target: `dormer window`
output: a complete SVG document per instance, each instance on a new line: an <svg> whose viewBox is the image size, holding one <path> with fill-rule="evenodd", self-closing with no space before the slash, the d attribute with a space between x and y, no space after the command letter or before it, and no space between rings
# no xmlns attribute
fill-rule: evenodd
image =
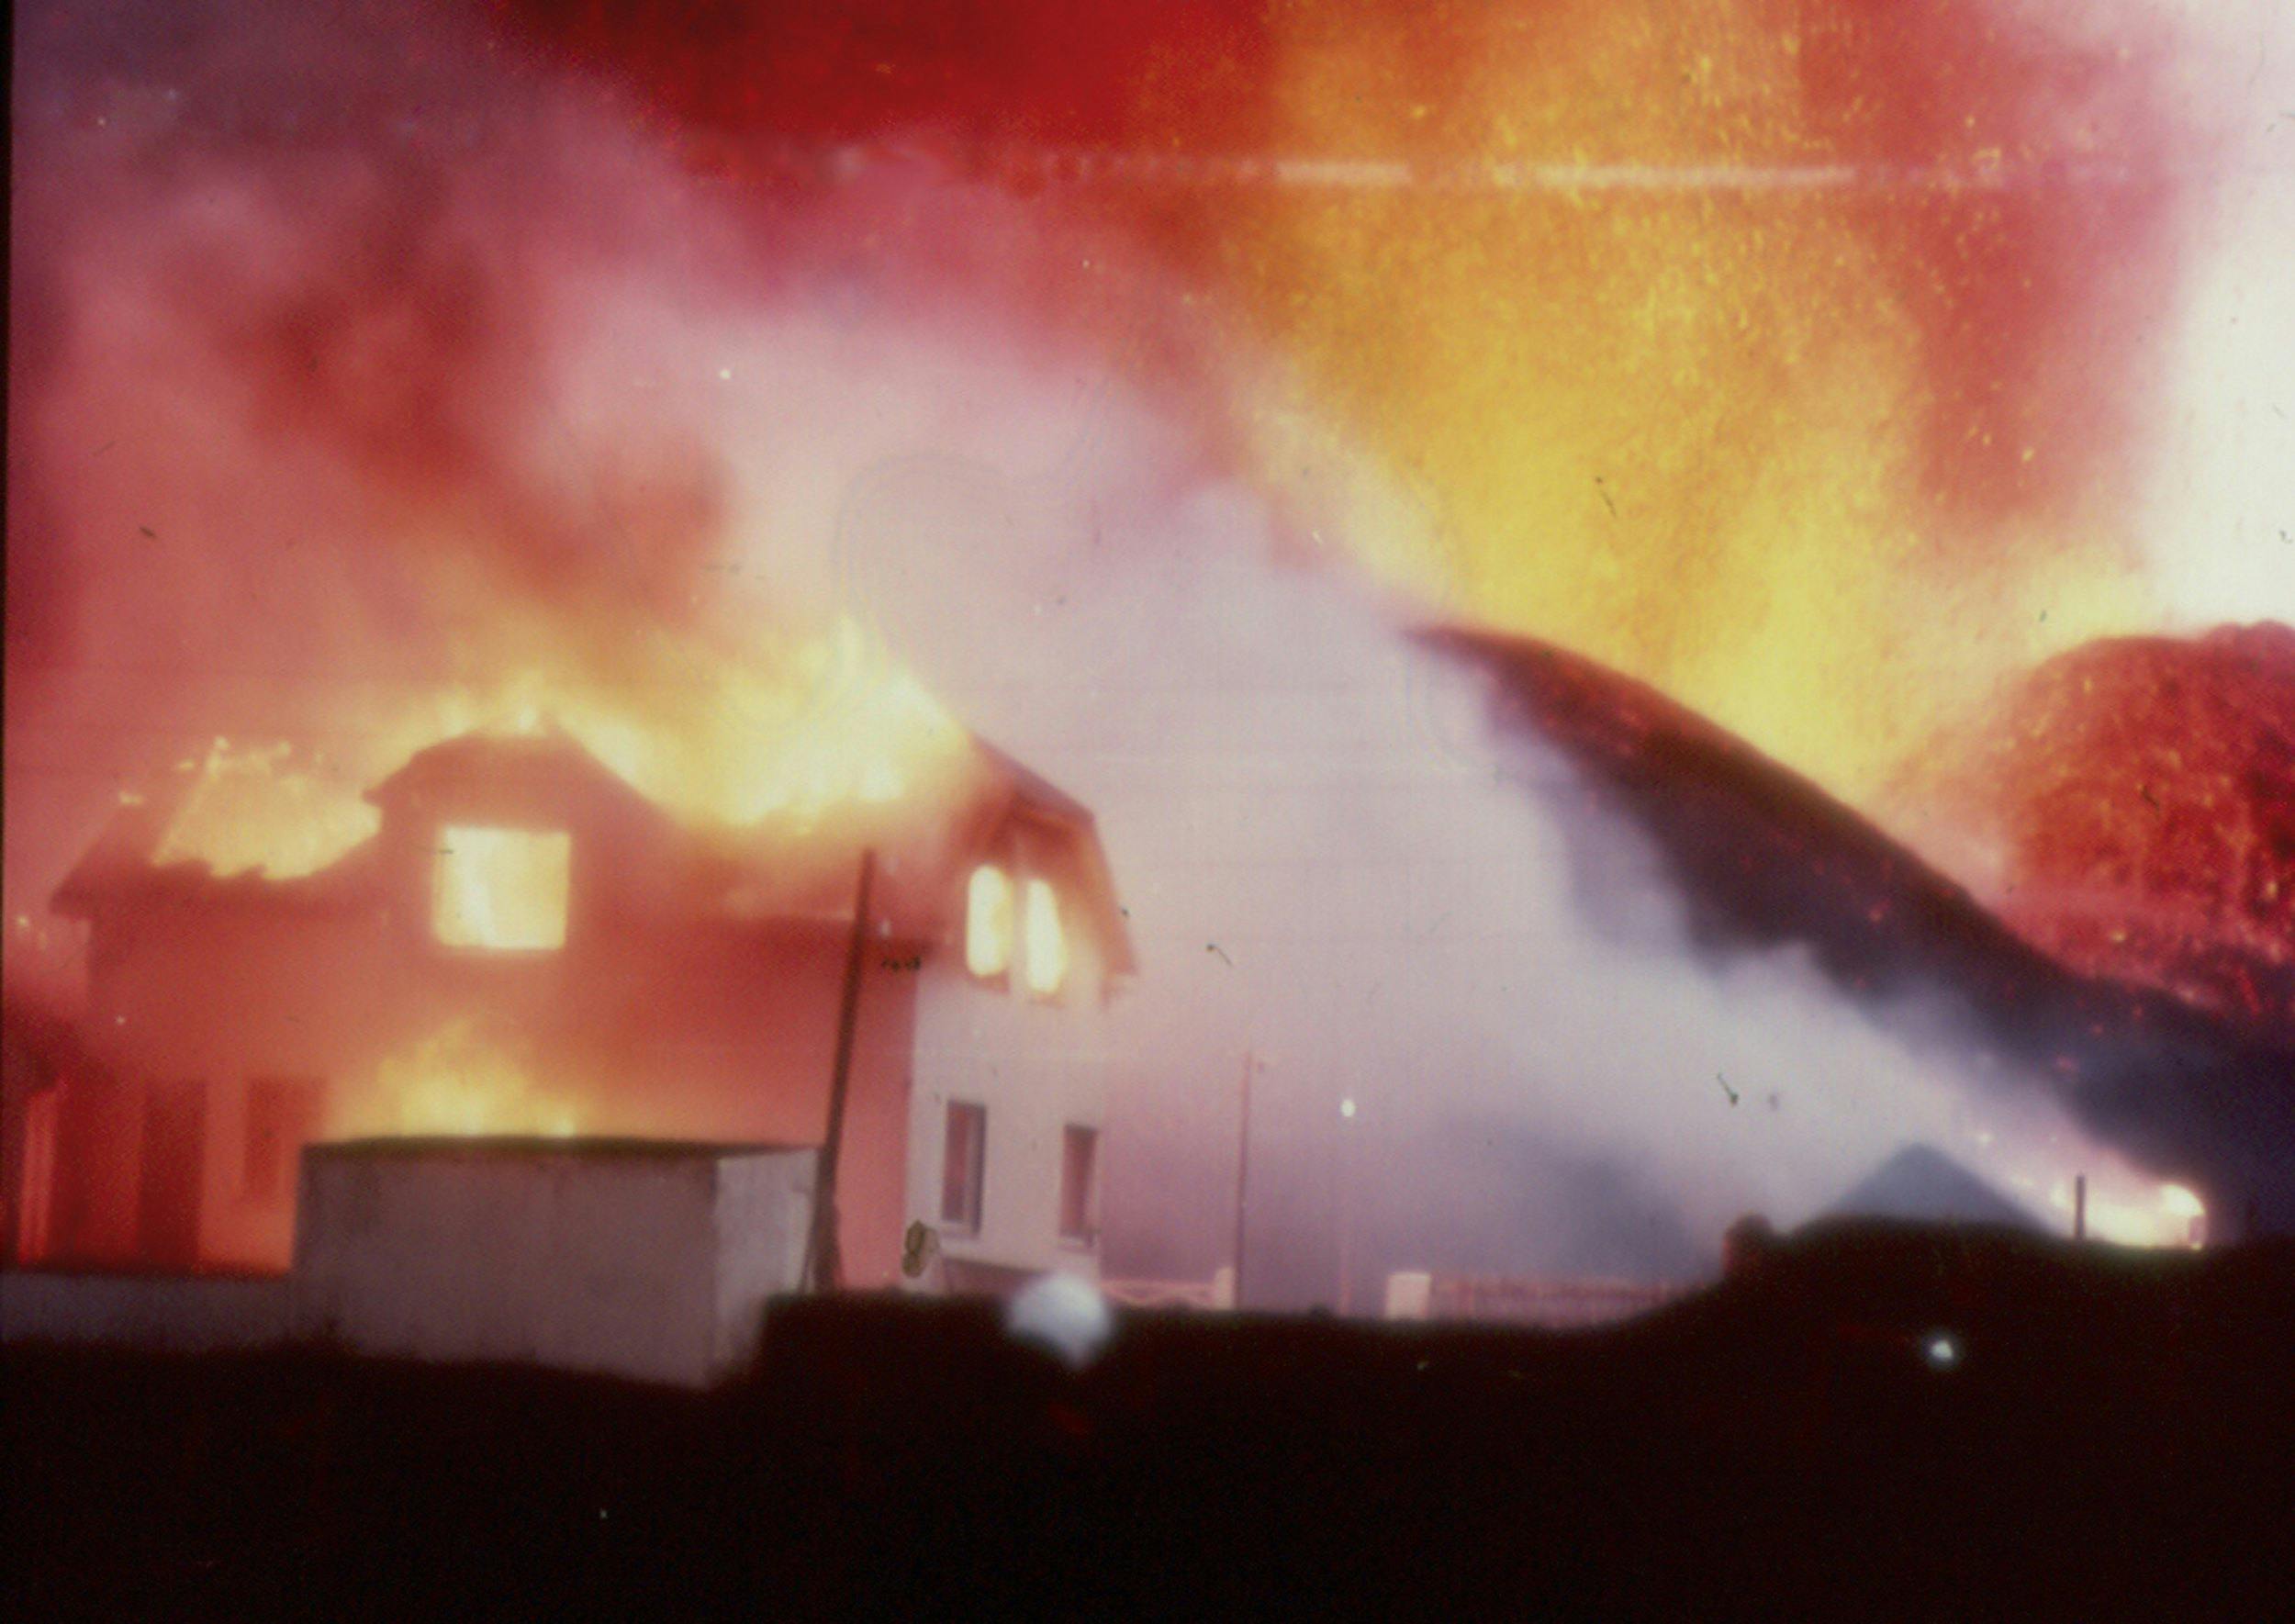
<svg viewBox="0 0 2295 1624"><path fill-rule="evenodd" d="M1014 924L1013 893L1011 878L1002 868L985 863L974 869L968 883L965 950L967 966L973 975L985 979L1002 976L1008 972L1013 955Z"/></svg>
<svg viewBox="0 0 2295 1624"><path fill-rule="evenodd" d="M1050 883L1041 879L1030 879L1026 884L1025 931L1025 980L1029 992L1047 999L1058 993L1068 969L1068 950L1057 893Z"/></svg>
<svg viewBox="0 0 2295 1624"><path fill-rule="evenodd" d="M438 941L445 946L508 951L544 951L564 946L568 914L571 837L566 832L448 825L441 829L434 868L432 926Z"/></svg>

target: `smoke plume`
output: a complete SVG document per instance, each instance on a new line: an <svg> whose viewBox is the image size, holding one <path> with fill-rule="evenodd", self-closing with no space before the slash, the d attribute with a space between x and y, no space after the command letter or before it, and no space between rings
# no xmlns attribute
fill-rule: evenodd
<svg viewBox="0 0 2295 1624"><path fill-rule="evenodd" d="M856 617L965 720L1095 806L1142 951L1142 981L1117 1004L1110 1210L1139 1215L1110 1242L1114 1268L1197 1273L1224 1260L1238 1082L1254 1065L1254 1235L1276 1300L1326 1293L1338 1232L1360 1223L1360 1271L1431 1264L1679 1271L1708 1259L1720 1224L1750 1206L1802 1217L1909 1139L1943 1144L2040 1205L2076 1166L2139 1204L2145 1181L2073 1133L2029 1078L1983 1084L1941 1015L1849 1008L1790 954L1709 964L1690 954L1667 888L1620 832L1583 825L1562 765L1485 734L1464 679L1413 652L1401 631L1418 613L1328 559L1377 556L1416 498L1344 390L1310 437L1346 463L1344 502L1280 487L1246 422L1288 420L1334 330L1292 348L1203 303L1175 260L1106 223L919 162L835 187L728 191L612 81L573 75L465 16L397 7L44 6L21 21L8 514L7 913L31 921L118 796L215 735L286 740L346 793L385 771L437 715L440 691L522 682L611 709L629 725L769 751L778 712L745 710L726 671L802 674L794 652L834 615ZM1623 883L1596 898L1573 889L1562 853L1571 840L1621 842ZM69 948L10 930L9 976L70 975ZM1605 635L1631 641L1646 578Z"/></svg>

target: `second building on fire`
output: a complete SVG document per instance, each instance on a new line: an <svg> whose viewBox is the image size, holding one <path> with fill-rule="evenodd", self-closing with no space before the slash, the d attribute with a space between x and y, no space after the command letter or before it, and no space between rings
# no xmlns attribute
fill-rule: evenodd
<svg viewBox="0 0 2295 1624"><path fill-rule="evenodd" d="M841 806L834 816L714 831L681 823L560 732L535 734L465 734L421 751L366 793L381 818L373 837L318 871L285 880L157 860L170 808L129 806L58 891L58 911L87 922L88 1020L83 1055L14 1104L25 1145L10 1195L20 1263L215 1271L281 1269L290 1261L298 1152L311 1141L392 1136L572 1136L819 1146L824 1135L859 854L878 851L836 1189L845 1283L866 1288L918 1280L985 1290L1047 1268L1096 1275L1100 1166L1108 1061L1102 1011L1134 960L1091 812L997 750L968 741L925 793Z"/></svg>

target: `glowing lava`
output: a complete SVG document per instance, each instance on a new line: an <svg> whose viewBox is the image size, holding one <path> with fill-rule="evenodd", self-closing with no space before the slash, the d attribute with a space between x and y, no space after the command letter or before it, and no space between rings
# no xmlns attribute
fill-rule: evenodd
<svg viewBox="0 0 2295 1624"><path fill-rule="evenodd" d="M2097 386L2133 363L2127 314L2161 286L2164 133L2135 53L2077 43L1984 5L1787 6L1751 0L1685 13L1574 0L1482 15L1430 45L1405 7L1303 25L1283 52L1282 106L1293 142L1459 170L1461 157L1528 176L1517 184L1267 188L1218 264L1301 381L1298 409L1260 419L1263 465L1382 572L1467 619L1546 637L1644 678L1854 801L1918 739L1916 724L1979 701L1994 673L2142 618L2130 535L2110 510L2130 421ZM1377 457L1381 476L1296 475L1318 417Z"/></svg>
<svg viewBox="0 0 2295 1624"><path fill-rule="evenodd" d="M1913 794L1938 812L1934 841L2021 935L2080 969L2171 991L2190 1002L2295 1036L2295 631L2268 624L2218 630L2199 640L2125 639L2098 643L2047 663L2014 689L1998 723L1930 767Z"/></svg>

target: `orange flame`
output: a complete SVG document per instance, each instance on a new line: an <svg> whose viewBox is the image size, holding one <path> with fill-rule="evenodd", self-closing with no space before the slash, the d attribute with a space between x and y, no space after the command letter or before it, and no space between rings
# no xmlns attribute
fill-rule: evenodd
<svg viewBox="0 0 2295 1624"><path fill-rule="evenodd" d="M203 862L224 876L256 868L281 879L308 874L327 866L377 830L379 814L321 760L300 761L284 742L248 746L218 736L201 757L178 763L177 772L192 777L191 788L152 855L160 863Z"/></svg>
<svg viewBox="0 0 2295 1624"><path fill-rule="evenodd" d="M446 946L516 950L554 949L565 942L569 894L571 840L566 833L451 826L441 832L440 860L435 868L434 924L440 941Z"/></svg>
<svg viewBox="0 0 2295 1624"><path fill-rule="evenodd" d="M484 1039L470 1021L453 1023L377 1065L372 1088L360 1093L330 1129L335 1137L390 1137L411 1136L481 1137L512 1135L573 1136L581 1127L582 1114L571 1103L554 1096L535 1083L513 1057Z"/></svg>
<svg viewBox="0 0 2295 1624"><path fill-rule="evenodd" d="M1554 639L1655 683L1852 800L1864 800L1933 727L1981 704L1998 674L2143 618L2115 460L2107 352L2151 290L2144 254L2077 269L2076 240L2149 244L2141 72L2077 40L2017 38L1977 7L1804 7L1749 0L1696 12L1570 0L1555 6L1444 13L1440 29L1405 7L1350 7L1345 23L1300 23L1279 57L1286 144L1363 158L1295 172L1240 212L1241 244L1208 251L1292 370L1285 396L1245 425L1268 477L1294 495L1311 529L1446 613ZM1898 30L1966 57L1938 68L1888 44ZM1372 461L1350 469L1340 437Z"/></svg>
<svg viewBox="0 0 2295 1624"><path fill-rule="evenodd" d="M807 829L843 806L882 805L933 794L959 756L968 735L929 692L851 620L840 620L831 634L778 650L722 654L664 632L644 648L643 668L598 670L559 651L556 666L531 666L499 681L442 689L403 707L372 732L364 773L277 743L250 746L218 738L204 757L180 764L196 781L154 854L161 862L204 861L221 875L257 869L276 879L312 872L334 861L377 829L377 812L361 798L364 788L420 748L476 729L530 732L553 722L650 799L688 822L744 827L772 819Z"/></svg>
<svg viewBox="0 0 2295 1624"><path fill-rule="evenodd" d="M2093 1235L2120 1245L2145 1248L2199 1247L2203 1237L2206 1209L2200 1198L2185 1186L2166 1182L2147 1188L2124 1182L2101 1184L2092 1177L2084 1209L2087 1226ZM2060 1180L2049 1191L2049 1206L2068 1217L2076 1206L2071 1181Z"/></svg>

